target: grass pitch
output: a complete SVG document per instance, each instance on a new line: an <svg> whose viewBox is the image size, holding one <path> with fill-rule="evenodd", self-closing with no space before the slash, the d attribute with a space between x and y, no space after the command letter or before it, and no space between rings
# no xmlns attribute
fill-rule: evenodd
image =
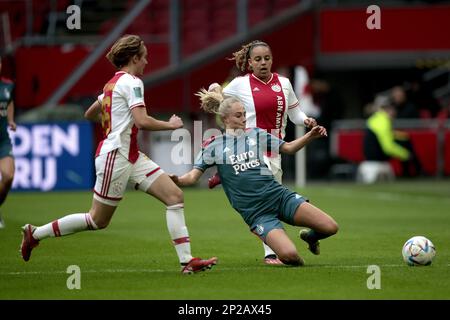
<svg viewBox="0 0 450 320"><path fill-rule="evenodd" d="M204 257L217 256L220 263L210 271L188 276L181 276L177 258L166 227L164 206L153 198L139 192L128 191L107 229L95 232L89 231L66 237L45 240L35 249L29 262L22 261L18 251L21 240L20 227L26 223L40 225L68 214L88 211L92 196L90 192L44 193L12 193L1 209L7 228L0 230L0 299L256 299L290 300L305 299L450 299L450 181L412 181L367 186L352 184L312 184L296 191L310 198L311 202L333 216L340 225L340 233L329 239L321 240L321 256L313 256L306 248L306 244L298 239L298 228L286 225L286 229L306 262L306 266L300 268L267 266L262 263L263 249L258 239L250 233L241 218L230 206L222 190L185 189L185 214L190 234L193 255ZM436 245L437 255L430 267L409 267L402 260L401 251L404 241L415 235L425 235ZM66 271L73 264L81 269L81 289L68 290L66 283L71 275ZM380 269L380 289L368 289L368 265L377 265Z"/></svg>

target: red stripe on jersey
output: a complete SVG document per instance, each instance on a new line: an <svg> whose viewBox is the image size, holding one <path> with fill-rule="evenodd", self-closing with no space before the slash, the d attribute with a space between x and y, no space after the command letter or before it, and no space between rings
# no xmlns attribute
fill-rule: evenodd
<svg viewBox="0 0 450 320"><path fill-rule="evenodd" d="M252 74L249 78L255 108L256 118L256 126L266 130L270 133L274 130L278 130L278 137L281 137L281 130L283 122L284 113L286 112L286 99L280 82L277 74L275 72L268 83L265 83Z"/></svg>
<svg viewBox="0 0 450 320"><path fill-rule="evenodd" d="M55 237L59 237L61 236L61 232L60 232L58 220L56 220L52 222L52 227Z"/></svg>
<svg viewBox="0 0 450 320"><path fill-rule="evenodd" d="M11 79L4 77L0 77L0 81L8 84L12 84L14 83Z"/></svg>
<svg viewBox="0 0 450 320"><path fill-rule="evenodd" d="M160 170L160 167L157 168L146 174L146 177L149 177L150 176L159 170Z"/></svg>
<svg viewBox="0 0 450 320"><path fill-rule="evenodd" d="M127 73L123 72L118 72L106 83L103 89L104 95L102 101L102 125L104 138L106 138L111 130L112 124L111 108L112 104L112 96L114 88L116 84L120 77Z"/></svg>
<svg viewBox="0 0 450 320"><path fill-rule="evenodd" d="M109 153L108 155L106 167L105 172L105 179L103 182L102 194L106 196L108 195L109 190L111 182L116 155L119 149L115 149L115 150Z"/></svg>
<svg viewBox="0 0 450 320"><path fill-rule="evenodd" d="M139 103L134 105L133 105L129 107L130 109L130 110L137 107L145 107L145 104L141 103Z"/></svg>
<svg viewBox="0 0 450 320"><path fill-rule="evenodd" d="M95 157L96 157L100 154L101 148L104 142L104 140L102 140L98 145L96 150Z"/></svg>
<svg viewBox="0 0 450 320"><path fill-rule="evenodd" d="M183 238L173 239L173 244L176 245L182 244L184 243L188 243L190 242L190 238L188 237L181 237Z"/></svg>
<svg viewBox="0 0 450 320"><path fill-rule="evenodd" d="M110 164L111 156L112 152L111 152L107 154L107 157L104 170L103 173L104 178L102 182L102 187L100 193L103 194L105 193L106 187L108 181Z"/></svg>
<svg viewBox="0 0 450 320"><path fill-rule="evenodd" d="M209 138L203 141L202 146L202 148L205 148L215 140L215 136L214 135Z"/></svg>
<svg viewBox="0 0 450 320"><path fill-rule="evenodd" d="M299 102L298 102L294 104L293 105L288 107L288 109L292 109L298 106L299 106Z"/></svg>
<svg viewBox="0 0 450 320"><path fill-rule="evenodd" d="M105 199L110 200L118 201L122 199L122 197L118 198L120 197L113 198L115 197L110 197L103 195L102 195L96 191L94 189L94 193L98 196Z"/></svg>
<svg viewBox="0 0 450 320"><path fill-rule="evenodd" d="M134 164L137 160L139 156L137 138L138 128L134 125L133 125L131 134L130 139L130 145L128 159L130 162Z"/></svg>

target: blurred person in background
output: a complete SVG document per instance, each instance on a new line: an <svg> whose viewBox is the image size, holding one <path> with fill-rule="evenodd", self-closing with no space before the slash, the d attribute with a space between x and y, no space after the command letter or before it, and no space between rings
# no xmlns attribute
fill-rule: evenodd
<svg viewBox="0 0 450 320"><path fill-rule="evenodd" d="M12 80L0 76L0 208L4 202L11 188L14 176L15 167L12 149L12 144L9 136L8 129L15 131L16 129L16 125L14 121L14 100L13 102L14 84ZM5 224L2 218L2 214L0 210L0 228L4 228ZM0 55L0 74L1 76L2 62L2 58Z"/></svg>
<svg viewBox="0 0 450 320"><path fill-rule="evenodd" d="M434 98L428 84L423 82L418 76L411 81L407 83L407 94L408 98L411 102L417 106L418 111L421 118L434 118L438 116L442 109L437 99Z"/></svg>
<svg viewBox="0 0 450 320"><path fill-rule="evenodd" d="M243 102L246 112L246 124L248 128L261 128L281 139L284 138L288 117L295 124L312 128L317 125L316 120L307 116L302 110L289 79L272 71L273 58L270 46L262 41L256 40L242 46L240 50L233 53L233 59L238 70L246 75L236 77L223 88L218 83L214 83L209 86L208 91L213 91L224 97L236 97ZM281 154L266 154L264 160L277 181L281 184L282 180ZM264 243L264 263L269 264L281 264L273 250ZM220 183L220 176L216 174L209 181L210 189ZM207 101L216 105L220 105L220 100L212 98Z"/></svg>
<svg viewBox="0 0 450 320"><path fill-rule="evenodd" d="M87 212L71 214L39 227L27 223L23 228L23 238L21 246L21 255L26 262L30 259L32 249L36 247L41 240L51 237L60 237L87 230L99 230L107 227L129 184L161 201L166 207L166 216L167 226L181 266L181 273L186 274L202 271L210 268L217 263L217 257L205 260L192 257L189 234L185 222L183 193L160 167L138 149L137 137L139 129L151 131L172 130L183 127L183 121L174 114L168 122L158 120L148 115L145 104L143 83L140 78L147 64L147 47L138 35L126 35L116 41L106 57L118 70L103 88L103 92L85 113L86 119L101 121L104 138L98 145L95 159L96 179L91 209Z"/></svg>
<svg viewBox="0 0 450 320"><path fill-rule="evenodd" d="M422 168L418 159L408 135L404 132L394 131L392 123L396 116L397 111L395 107L388 96L377 96L374 103L375 109L372 115L367 119L363 143L363 148L365 159L369 161L387 161L391 159L397 159L401 161L402 165L402 175L406 177L416 176L422 173Z"/></svg>
<svg viewBox="0 0 450 320"><path fill-rule="evenodd" d="M391 89L391 93L390 100L391 98L391 103L396 110L396 117L400 119L414 119L420 117L418 108L416 104L408 98L405 88L402 86L396 86Z"/></svg>
<svg viewBox="0 0 450 320"><path fill-rule="evenodd" d="M309 86L313 104L318 110L317 122L332 132L333 128L333 121L343 118L344 104L340 93L328 80L318 77L313 77L310 81ZM335 163L339 163L342 159L334 158L330 152L330 139L318 139L311 144L315 152L306 152L306 170L309 178L323 179L330 171L331 166Z"/></svg>

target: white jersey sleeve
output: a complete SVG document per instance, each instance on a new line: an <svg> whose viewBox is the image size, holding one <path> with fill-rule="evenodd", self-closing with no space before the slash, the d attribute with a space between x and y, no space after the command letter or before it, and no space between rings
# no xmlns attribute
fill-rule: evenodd
<svg viewBox="0 0 450 320"><path fill-rule="evenodd" d="M105 138L100 142L96 152L96 156L104 154L116 149L133 164L138 159L138 150L137 139L138 129L135 125L133 116L131 110L136 107L145 107L143 92L143 84L140 79L123 71L119 71L108 82L104 87L103 94L97 98L102 100L102 114L104 118L102 124Z"/></svg>
<svg viewBox="0 0 450 320"><path fill-rule="evenodd" d="M97 100L101 105L102 103L102 101L104 97L104 93L100 94L97 98Z"/></svg>
<svg viewBox="0 0 450 320"><path fill-rule="evenodd" d="M132 77L130 76L128 80L121 83L121 85L117 88L119 93L125 100L130 110L136 107L141 106L145 106L144 97L144 93L143 84L142 80L136 77Z"/></svg>
<svg viewBox="0 0 450 320"><path fill-rule="evenodd" d="M308 118L306 114L302 111L300 110L299 106L298 106L288 110L288 115L290 120L296 125L303 125L304 127L304 121Z"/></svg>
<svg viewBox="0 0 450 320"><path fill-rule="evenodd" d="M224 88L223 89L223 95L226 97L232 96L235 97L239 97L241 96L242 88L242 77L236 77Z"/></svg>
<svg viewBox="0 0 450 320"><path fill-rule="evenodd" d="M287 101L287 107L288 105L287 113L290 120L296 125L300 125L304 126L304 121L308 118L306 114L302 111L300 109L299 102L293 89L292 85L288 79L283 77L280 77L280 81L286 82L285 83L285 85L288 90L286 97Z"/></svg>
<svg viewBox="0 0 450 320"><path fill-rule="evenodd" d="M291 109L297 107L299 104L299 102L293 89L292 85L289 80L287 83L288 90L289 92L287 97L287 101L288 109Z"/></svg>

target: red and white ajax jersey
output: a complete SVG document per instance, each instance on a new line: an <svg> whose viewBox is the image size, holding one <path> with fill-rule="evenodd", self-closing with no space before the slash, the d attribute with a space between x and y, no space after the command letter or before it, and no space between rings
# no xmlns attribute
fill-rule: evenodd
<svg viewBox="0 0 450 320"><path fill-rule="evenodd" d="M138 151L137 138L138 128L134 125L134 121L131 110L137 107L145 107L143 87L142 80L125 72L121 71L115 74L104 87L103 92L97 99L102 106L102 125L104 138L99 144L97 148L96 156L107 153L116 149L132 163L136 161L138 157Z"/></svg>
<svg viewBox="0 0 450 320"><path fill-rule="evenodd" d="M279 129L278 138L284 138L287 119L287 114L288 110L298 107L299 103L289 80L273 72L271 79L266 83L256 77L252 74L248 74L244 76L233 79L223 90L224 96L233 96L239 98L244 104L246 111L247 125L248 129L256 127L267 130L270 134L273 129Z"/></svg>

